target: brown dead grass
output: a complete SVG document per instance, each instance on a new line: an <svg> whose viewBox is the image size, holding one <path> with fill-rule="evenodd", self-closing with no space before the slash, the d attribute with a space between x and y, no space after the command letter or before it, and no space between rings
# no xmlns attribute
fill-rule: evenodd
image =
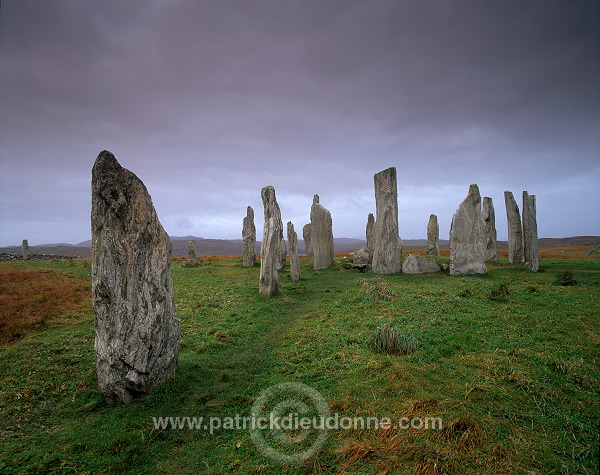
<svg viewBox="0 0 600 475"><path fill-rule="evenodd" d="M352 473L366 462L374 465L376 474L394 474L412 464L414 474L433 475L440 473L452 473L454 464L452 455L433 450L425 438L413 439L408 431L390 428L379 430L367 439L357 434L360 439L348 439L335 451L339 458L338 474ZM460 449L453 457L461 459Z"/></svg>
<svg viewBox="0 0 600 475"><path fill-rule="evenodd" d="M555 247L550 246L548 247L540 247L540 258L563 258L567 259L571 258L584 259L600 259L600 255L586 256L584 255L594 246L569 246ZM404 254L416 254L422 256L426 256L426 250L406 250ZM500 249L498 252L499 258L508 258L508 250L504 249ZM449 249L441 249L440 252L441 257L449 257Z"/></svg>
<svg viewBox="0 0 600 475"><path fill-rule="evenodd" d="M73 312L80 309L86 299L90 298L91 292L91 282L82 278L72 278L66 279L62 273L53 270L41 269L20 270L16 269L0 269L0 343L5 343L16 340L30 331L43 328L46 324L56 324Z"/></svg>
<svg viewBox="0 0 600 475"><path fill-rule="evenodd" d="M600 255L585 256L585 252L586 253L595 246L562 246L558 247L546 247L540 248L540 258L562 258L593 259L600 259Z"/></svg>

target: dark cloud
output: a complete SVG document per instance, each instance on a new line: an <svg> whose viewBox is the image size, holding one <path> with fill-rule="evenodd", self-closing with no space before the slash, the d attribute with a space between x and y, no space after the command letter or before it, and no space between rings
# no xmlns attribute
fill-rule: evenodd
<svg viewBox="0 0 600 475"><path fill-rule="evenodd" d="M538 195L541 235L597 234L598 192L600 138L600 7L598 2L539 0L491 2L431 0L420 2L398 0L208 1L175 0L131 1L3 1L0 12L2 51L2 113L1 244L14 244L26 235L31 241L77 241L89 237L89 184L91 165L99 150L108 149L147 183L164 225L171 234L200 234L209 237L237 237L247 203L261 209L259 188L270 183L276 187L286 220L306 221L313 193L332 210L336 235L362 236L367 212L373 211L372 174L391 165L399 168L402 237L423 237L429 212L440 214L441 233L472 181L495 200L502 235L503 189L512 189L518 196L523 188ZM574 205L586 199L588 209Z"/></svg>

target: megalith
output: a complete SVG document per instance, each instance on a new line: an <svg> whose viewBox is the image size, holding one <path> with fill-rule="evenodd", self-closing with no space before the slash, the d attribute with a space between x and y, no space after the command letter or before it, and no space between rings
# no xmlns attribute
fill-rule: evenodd
<svg viewBox="0 0 600 475"><path fill-rule="evenodd" d="M96 364L100 391L108 403L122 402L128 404L137 394L150 392L175 376L180 342L180 324L175 312L173 286L171 278L171 240L160 223L146 187L136 175L121 166L110 152L104 151L98 155L92 170L92 294L94 314Z"/></svg>
<svg viewBox="0 0 600 475"><path fill-rule="evenodd" d="M537 272L539 268L539 255L538 238L536 212L536 199L535 195L529 195L527 191L523 191L523 238L524 268L533 272Z"/></svg>
<svg viewBox="0 0 600 475"><path fill-rule="evenodd" d="M283 234L283 225L280 208L277 202L274 187L270 186L266 186L261 191L261 195L264 208L264 221L266 226L270 218L275 218L275 228L277 231L275 238L275 243L277 251L276 256L276 269L278 270L285 267L286 259L286 246ZM264 244L264 240L261 248L261 257L263 253L262 247Z"/></svg>
<svg viewBox="0 0 600 475"><path fill-rule="evenodd" d="M453 215L450 232L450 275L483 274L487 273L485 262L486 239L485 226L481 210L481 198L477 184L472 184L466 197L458 207L457 212Z"/></svg>
<svg viewBox="0 0 600 475"><path fill-rule="evenodd" d="M366 228L366 247L372 254L374 247L374 234L373 236L375 220L373 213L369 213L368 216Z"/></svg>
<svg viewBox="0 0 600 475"><path fill-rule="evenodd" d="M416 274L436 272L440 272L441 268L432 258L426 257L414 254L409 254L404 260L402 267L402 272L408 274Z"/></svg>
<svg viewBox="0 0 600 475"><path fill-rule="evenodd" d="M24 260L28 260L30 256L30 253L27 239L23 239L22 242L21 251L22 249L22 259Z"/></svg>
<svg viewBox="0 0 600 475"><path fill-rule="evenodd" d="M255 266L256 254L256 229L254 221L254 211L252 207L248 205L247 210L247 214L243 221L242 235L243 241L243 267L247 268Z"/></svg>
<svg viewBox="0 0 600 475"><path fill-rule="evenodd" d="M431 214L428 222L427 229L427 237L428 245L426 255L429 256L440 256L439 245L439 228L437 216L435 214Z"/></svg>
<svg viewBox="0 0 600 475"><path fill-rule="evenodd" d="M388 274L401 272L402 242L399 237L398 228L397 176L395 167L391 167L374 175L374 182L376 205L376 217L373 230L373 248L372 269L375 274Z"/></svg>
<svg viewBox="0 0 600 475"><path fill-rule="evenodd" d="M280 232L276 217L271 217L265 221L261 251L259 285L259 291L262 296L267 297L271 297L277 294L279 285L277 265L278 259L278 255L280 248L278 241Z"/></svg>
<svg viewBox="0 0 600 475"><path fill-rule="evenodd" d="M188 243L188 262L192 264L194 264L198 263L198 259L196 251L195 242L194 240L189 240Z"/></svg>
<svg viewBox="0 0 600 475"><path fill-rule="evenodd" d="M367 268L372 265L372 252L367 248L362 248L355 251L353 258L352 267L355 268L360 272L366 272Z"/></svg>
<svg viewBox="0 0 600 475"><path fill-rule="evenodd" d="M485 224L486 243L485 258L485 262L498 262L497 233L495 225L495 213L492 197L484 197L482 204L482 214Z"/></svg>
<svg viewBox="0 0 600 475"><path fill-rule="evenodd" d="M300 264L298 254L298 245L297 234L294 229L294 226L292 222L288 222L287 227L288 247L290 259L290 275L292 281L299 281L301 276L300 271Z"/></svg>
<svg viewBox="0 0 600 475"><path fill-rule="evenodd" d="M523 262L523 238L521 218L519 208L511 191L505 191L504 194L507 217L508 233L508 259L510 264L515 264Z"/></svg>
<svg viewBox="0 0 600 475"><path fill-rule="evenodd" d="M313 198L313 203L311 207L310 217L311 221L311 237L310 242L313 255L313 266L315 270L330 268L334 259L334 243L332 229L332 220L330 212L319 202L319 197L316 193Z"/></svg>
<svg viewBox="0 0 600 475"><path fill-rule="evenodd" d="M312 248L311 243L311 224L309 223L303 226L303 238L304 242L305 254L307 258L312 258L313 256Z"/></svg>

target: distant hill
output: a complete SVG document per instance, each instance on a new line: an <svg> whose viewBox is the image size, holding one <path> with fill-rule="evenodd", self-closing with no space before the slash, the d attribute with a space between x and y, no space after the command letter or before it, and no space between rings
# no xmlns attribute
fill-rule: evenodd
<svg viewBox="0 0 600 475"><path fill-rule="evenodd" d="M600 244L600 236L575 236L577 237L559 238L540 238L538 241L540 247L559 246L578 246Z"/></svg>
<svg viewBox="0 0 600 475"><path fill-rule="evenodd" d="M190 236L179 237L171 236L173 256L187 256L187 248L189 239L195 241L197 253L201 255L242 255L243 243L241 239L228 240L220 239L208 239L200 237ZM51 254L68 256L91 257L91 239L74 245L64 243L30 246L30 252L36 254ZM580 246L600 244L600 236L578 236L565 238L539 238L539 247ZM365 246L366 241L350 238L335 238L334 243L335 253L349 253ZM407 250L425 249L427 245L427 240L423 239L410 240L406 239L403 243L403 248ZM0 253L21 253L21 246L0 247ZM304 240L298 240L298 247L300 255L305 253ZM441 249L448 249L448 240L439 240ZM507 249L507 241L498 241L498 248ZM257 254L260 250L260 242L257 242Z"/></svg>

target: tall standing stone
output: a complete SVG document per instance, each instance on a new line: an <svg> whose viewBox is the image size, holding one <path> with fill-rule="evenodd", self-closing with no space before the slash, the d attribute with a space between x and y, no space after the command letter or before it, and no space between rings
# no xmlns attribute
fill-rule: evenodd
<svg viewBox="0 0 600 475"><path fill-rule="evenodd" d="M311 230L312 228L310 223L307 224L303 226L303 237L305 250L305 254L307 258L311 258L314 257L312 250L311 241Z"/></svg>
<svg viewBox="0 0 600 475"><path fill-rule="evenodd" d="M439 228L437 216L431 213L428 223L427 228L427 235L428 245L426 255L431 256L440 256L439 245Z"/></svg>
<svg viewBox="0 0 600 475"><path fill-rule="evenodd" d="M366 247L372 254L374 247L374 229L375 219L373 214L369 212L368 216L366 228Z"/></svg>
<svg viewBox="0 0 600 475"><path fill-rule="evenodd" d="M401 272L402 242L399 237L398 228L397 176L395 167L391 167L374 175L374 182L376 205L376 218L374 226L373 258L372 267L373 272L379 274L388 274Z"/></svg>
<svg viewBox="0 0 600 475"><path fill-rule="evenodd" d="M453 216L450 232L450 274L454 275L477 274L484 274L488 272L485 263L486 238L485 225L481 211L481 197L477 185L473 184L469 187L469 192Z"/></svg>
<svg viewBox="0 0 600 475"><path fill-rule="evenodd" d="M30 256L30 253L27 239L23 239L21 248L22 250L22 259L24 260L28 260Z"/></svg>
<svg viewBox="0 0 600 475"><path fill-rule="evenodd" d="M525 261L524 268L533 272L537 272L539 268L539 255L536 210L536 199L535 195L529 195L527 191L523 191L523 239L524 261Z"/></svg>
<svg viewBox="0 0 600 475"><path fill-rule="evenodd" d="M492 197L484 197L482 204L482 214L485 224L486 241L485 262L498 262L497 233L495 225L495 213Z"/></svg>
<svg viewBox="0 0 600 475"><path fill-rule="evenodd" d="M299 281L301 276L300 271L300 266L298 254L298 247L297 234L294 229L294 226L292 222L288 222L287 227L288 247L290 259L290 273L292 281Z"/></svg>
<svg viewBox="0 0 600 475"><path fill-rule="evenodd" d="M280 208L277 202L274 187L270 186L266 186L261 191L261 195L264 208L264 220L266 225L271 217L275 219L275 227L277 231L275 238L277 250L276 259L276 266L277 270L281 269L285 267L286 259L286 246L283 234L283 225ZM262 246L264 246L264 241L261 247L261 257L263 253Z"/></svg>
<svg viewBox="0 0 600 475"><path fill-rule="evenodd" d="M313 198L313 203L311 207L310 217L311 221L311 246L314 258L313 261L313 266L316 270L329 268L333 264L334 256L334 243L332 229L332 220L330 212L319 203L319 196L315 194Z"/></svg>
<svg viewBox="0 0 600 475"><path fill-rule="evenodd" d="M521 219L519 208L513 195L509 190L504 192L508 229L508 259L510 264L515 264L523 262L523 237Z"/></svg>
<svg viewBox="0 0 600 475"><path fill-rule="evenodd" d="M277 266L279 248L278 239L280 230L279 230L277 221L275 217L271 217L265 221L261 251L259 286L259 291L262 296L267 297L271 297L277 294L279 284Z"/></svg>
<svg viewBox="0 0 600 475"><path fill-rule="evenodd" d="M198 259L195 246L195 241L189 239L188 244L188 262L192 264L194 264L198 263Z"/></svg>
<svg viewBox="0 0 600 475"><path fill-rule="evenodd" d="M171 240L161 225L146 187L136 175L121 167L113 155L106 150L98 155L92 170L92 293L95 318L95 349L99 387L106 401L127 403L140 393L149 393L175 375L180 343L180 326L175 311L173 286L171 278Z"/></svg>
<svg viewBox="0 0 600 475"><path fill-rule="evenodd" d="M255 266L256 254L256 229L254 221L254 211L252 207L248 205L247 210L247 214L243 221L242 237L243 239L243 267L249 268Z"/></svg>

